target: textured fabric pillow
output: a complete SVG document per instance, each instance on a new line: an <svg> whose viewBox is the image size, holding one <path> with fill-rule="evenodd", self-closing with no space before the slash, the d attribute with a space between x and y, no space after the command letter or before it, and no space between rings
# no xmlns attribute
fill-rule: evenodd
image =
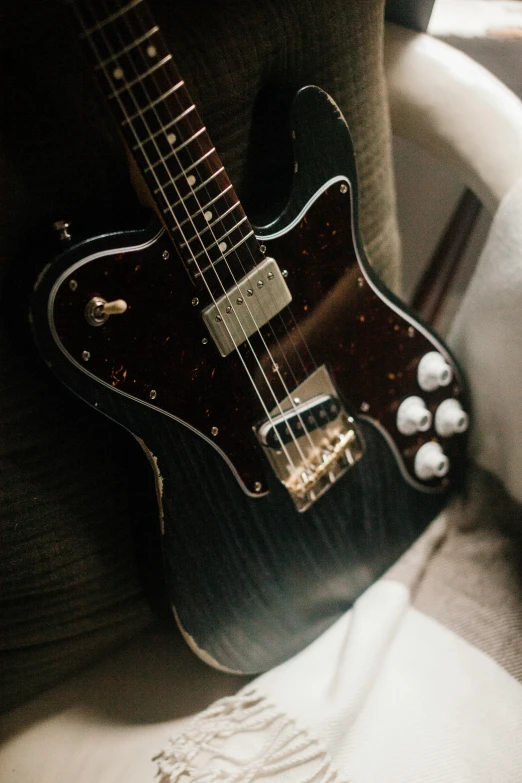
<svg viewBox="0 0 522 783"><path fill-rule="evenodd" d="M139 572L145 548L136 531L144 524L155 529L155 502L146 465L133 438L69 395L49 374L36 355L24 325L20 278L29 278L48 261L41 233L57 219L70 219L73 233L144 224L129 182L126 160L116 131L103 110L76 39L72 17L65 3L21 1L4 11L0 24L0 65L3 100L0 122L2 201L0 210L2 299L0 341L0 499L1 553L0 587L2 707L10 708L112 649L152 621L152 613ZM279 180L257 179L259 156L249 151L255 100L265 86L317 84L333 95L350 123L358 158L361 225L369 256L390 284L397 280L398 254L382 61L383 4L382 0L185 0L151 2L174 56L237 189L248 206L261 206L277 194ZM148 508L137 521L130 485L140 486Z"/></svg>

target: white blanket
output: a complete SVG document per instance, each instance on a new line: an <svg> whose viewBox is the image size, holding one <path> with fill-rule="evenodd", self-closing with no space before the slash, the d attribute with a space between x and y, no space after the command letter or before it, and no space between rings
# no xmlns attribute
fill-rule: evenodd
<svg viewBox="0 0 522 783"><path fill-rule="evenodd" d="M521 783L522 771L522 686L487 656L432 619L410 607L408 589L397 582L382 580L368 590L348 613L303 652L259 678L235 696L221 700L200 715L159 755L159 783L218 783L249 783L253 781L280 783L424 783Z"/></svg>

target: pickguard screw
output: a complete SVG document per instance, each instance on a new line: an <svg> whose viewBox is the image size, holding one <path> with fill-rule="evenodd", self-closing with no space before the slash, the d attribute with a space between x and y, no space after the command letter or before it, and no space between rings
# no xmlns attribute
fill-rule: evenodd
<svg viewBox="0 0 522 783"><path fill-rule="evenodd" d="M363 412L367 412L370 408L370 407L369 403L365 402L362 402L360 406L360 410Z"/></svg>
<svg viewBox="0 0 522 783"><path fill-rule="evenodd" d="M259 248L262 254L266 253L266 246L263 244L261 244Z"/></svg>
<svg viewBox="0 0 522 783"><path fill-rule="evenodd" d="M91 356L89 351L85 350L82 353L82 359L85 361L89 361L90 357Z"/></svg>
<svg viewBox="0 0 522 783"><path fill-rule="evenodd" d="M76 291L78 287L78 284L76 280L75 279L71 279L69 282L69 287L71 291Z"/></svg>
<svg viewBox="0 0 522 783"><path fill-rule="evenodd" d="M285 269L283 269L281 273L284 278L286 278L288 275L288 271Z"/></svg>
<svg viewBox="0 0 522 783"><path fill-rule="evenodd" d="M247 296L252 296L253 294L253 289L248 288L246 294L247 292Z"/></svg>
<svg viewBox="0 0 522 783"><path fill-rule="evenodd" d="M218 427L214 426L211 429L211 433L214 437L218 435L219 431Z"/></svg>
<svg viewBox="0 0 522 783"><path fill-rule="evenodd" d="M221 322L222 321L222 317L218 314L219 315L216 315L215 319L217 322Z"/></svg>
<svg viewBox="0 0 522 783"><path fill-rule="evenodd" d="M165 260L168 260L170 255L169 252L170 251L164 250L162 254L162 258Z"/></svg>
<svg viewBox="0 0 522 783"><path fill-rule="evenodd" d="M199 299L196 297L195 296L192 300L192 306L197 306L199 303Z"/></svg>
<svg viewBox="0 0 522 783"><path fill-rule="evenodd" d="M268 280L272 280L274 277L274 273L272 272L268 272L267 276Z"/></svg>
<svg viewBox="0 0 522 783"><path fill-rule="evenodd" d="M243 302L243 298L239 297L238 296L237 300L236 300L238 305L241 305Z"/></svg>
<svg viewBox="0 0 522 783"><path fill-rule="evenodd" d="M156 399L157 395L157 391L153 389L151 389L149 393L149 397L153 400Z"/></svg>
<svg viewBox="0 0 522 783"><path fill-rule="evenodd" d="M262 486L261 482L257 481L256 483L255 481L254 488L255 492L260 492L262 488Z"/></svg>
<svg viewBox="0 0 522 783"><path fill-rule="evenodd" d="M262 280L260 280L257 282L257 286L259 290L260 289L262 288L264 284Z"/></svg>
<svg viewBox="0 0 522 783"><path fill-rule="evenodd" d="M202 337L202 344L204 345L208 344L208 338L204 337L203 339Z"/></svg>
<svg viewBox="0 0 522 783"><path fill-rule="evenodd" d="M364 279L361 277L359 277L357 281L358 287L362 288L364 284Z"/></svg>
<svg viewBox="0 0 522 783"><path fill-rule="evenodd" d="M344 194L348 191L348 187L346 183L342 183L340 186L340 191L343 195Z"/></svg>
<svg viewBox="0 0 522 783"><path fill-rule="evenodd" d="M411 338L413 338L415 334L415 330L414 327L410 326L408 329L408 336Z"/></svg>

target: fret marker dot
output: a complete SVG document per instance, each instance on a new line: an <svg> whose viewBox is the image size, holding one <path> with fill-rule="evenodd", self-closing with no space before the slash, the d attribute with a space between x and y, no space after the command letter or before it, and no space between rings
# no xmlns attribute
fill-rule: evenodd
<svg viewBox="0 0 522 783"><path fill-rule="evenodd" d="M114 69L113 73L113 77L118 80L119 80L123 79L124 73L122 67L118 67Z"/></svg>
<svg viewBox="0 0 522 783"><path fill-rule="evenodd" d="M209 210L208 210L204 212L204 217L209 223L212 218L212 212Z"/></svg>
<svg viewBox="0 0 522 783"><path fill-rule="evenodd" d="M147 55L151 58L155 57L157 53L157 48L153 45L149 45L146 50Z"/></svg>
<svg viewBox="0 0 522 783"><path fill-rule="evenodd" d="M174 144L176 140L177 136L173 133L168 133L170 134L167 134L166 138L169 144Z"/></svg>
<svg viewBox="0 0 522 783"><path fill-rule="evenodd" d="M195 185L196 181L196 177L193 175L189 175L187 178L187 182L189 186L191 186Z"/></svg>
<svg viewBox="0 0 522 783"><path fill-rule="evenodd" d="M227 249L227 243L224 241L219 243L219 249L222 253L223 252Z"/></svg>

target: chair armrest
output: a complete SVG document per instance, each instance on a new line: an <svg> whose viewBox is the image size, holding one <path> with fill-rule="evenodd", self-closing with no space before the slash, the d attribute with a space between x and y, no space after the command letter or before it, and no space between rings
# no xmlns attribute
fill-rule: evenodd
<svg viewBox="0 0 522 783"><path fill-rule="evenodd" d="M486 69L464 54L444 43L427 35L413 32L392 24L387 24L384 53L393 130L396 134L416 143L458 170L464 183L475 193L489 211L494 212L503 196L522 174L522 103L516 95Z"/></svg>

